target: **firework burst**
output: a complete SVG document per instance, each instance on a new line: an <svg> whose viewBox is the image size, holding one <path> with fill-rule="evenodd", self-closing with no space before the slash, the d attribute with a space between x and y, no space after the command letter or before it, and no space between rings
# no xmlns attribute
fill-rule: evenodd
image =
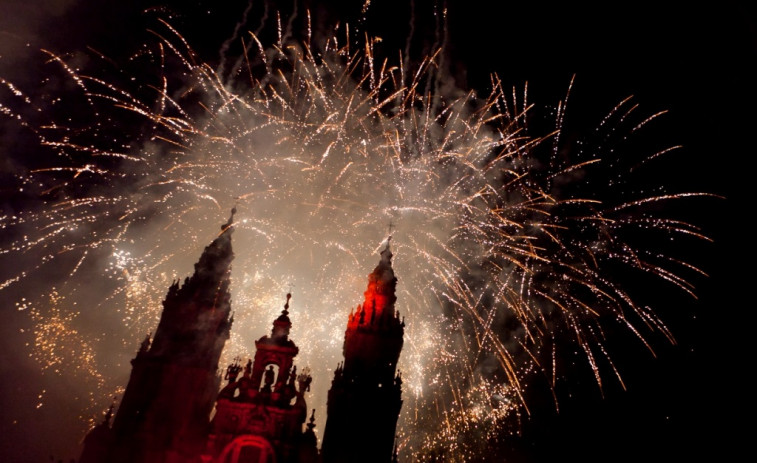
<svg viewBox="0 0 757 463"><path fill-rule="evenodd" d="M406 386L399 441L403 453L421 461L445 453L448 462L475 459L481 450L475 443L507 435L529 411L524 393L533 377L547 378L554 390L562 373L558 345L578 346L601 388L607 371L623 382L605 346L604 326L621 325L645 344L650 333L673 337L653 309L637 301L618 274L649 275L693 294L688 276L701 271L666 254L663 242L672 235L707 239L694 225L665 217L649 206L701 194L626 194L630 169L670 151L663 150L630 162L619 161L612 150L658 115L639 120L629 99L614 107L586 145L569 151L561 138L568 97L553 108L548 125L534 118L526 94L506 91L495 76L488 97L461 91L438 92L438 52L416 63L375 55L373 37L356 43L342 27L321 43L285 39L279 22L279 42L267 47L254 33L243 37L243 52L226 75L199 61L187 42L167 22L159 22L153 42L142 47L118 77L124 84L80 71L64 57L45 51L59 78L72 86L63 102L56 97L39 102L4 80L9 104L0 106L5 115L18 121L47 151L15 180L26 191L29 208L0 218L4 238L1 259L35 263L13 267L0 286L45 288L30 312L36 338L33 353L45 370L70 361L79 365L71 374L89 376L96 390L87 412L107 406L117 384L103 378L105 369L123 362L158 321L161 298L174 277L185 275L232 204L240 209L234 238L233 303L236 324L224 357L248 356L252 340L264 332L280 307L283 294L293 287L292 336L302 348L300 363L312 368L314 403L323 410L331 372L339 360L346 315L357 302L389 224L393 224L399 308L407 323L407 340L400 364ZM98 358L100 337L82 334L93 316L107 317L123 351L119 360ZM44 285L44 277L52 267L62 272L57 291ZM660 245L637 245L639 234L658 236ZM77 303L65 310L58 293ZM32 124L29 114L52 119ZM123 77L132 68L140 70L133 79Z"/></svg>

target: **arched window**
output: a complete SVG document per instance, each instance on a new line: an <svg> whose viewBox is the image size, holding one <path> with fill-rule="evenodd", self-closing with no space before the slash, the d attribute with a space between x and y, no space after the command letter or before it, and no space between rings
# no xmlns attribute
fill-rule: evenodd
<svg viewBox="0 0 757 463"><path fill-rule="evenodd" d="M264 438L259 436L246 435L237 437L225 447L223 451L218 458L218 463L276 463L276 459L274 450L270 443Z"/></svg>

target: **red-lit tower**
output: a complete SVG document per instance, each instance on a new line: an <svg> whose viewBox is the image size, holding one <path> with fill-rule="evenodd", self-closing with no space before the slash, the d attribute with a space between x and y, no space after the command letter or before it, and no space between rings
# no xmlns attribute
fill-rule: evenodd
<svg viewBox="0 0 757 463"><path fill-rule="evenodd" d="M207 435L212 407L215 402L221 379L218 373L218 362L232 324L230 313L230 273L233 256L231 244L234 209L231 216L221 228L221 232L213 242L205 248L192 276L171 285L163 303L164 308L154 338L146 337L133 361L130 378L108 436L99 428L100 438L90 438L90 446L101 446L94 453L85 446L82 456L87 455L87 463L171 463L199 461ZM99 444L104 440L110 440L105 448Z"/></svg>
<svg viewBox="0 0 757 463"><path fill-rule="evenodd" d="M203 462L236 463L318 463L317 441L314 432L314 411L304 432L303 427L307 417L307 407L304 395L310 388L311 378L306 368L298 375L293 361L299 350L293 341L288 338L292 324L289 318L289 301L292 294L287 294L287 301L281 314L273 323L271 335L264 336L255 342L256 351L254 361L249 360L244 368L236 361L227 368L226 377L228 384L220 391Z"/></svg>
<svg viewBox="0 0 757 463"><path fill-rule="evenodd" d="M328 397L328 416L323 438L322 455L324 463L388 463L392 460L396 426L402 402L401 395L401 379L397 371L397 364L403 343L404 324L394 306L396 299L395 292L397 280L394 274L391 263L392 254L388 242L381 254L381 260L370 275L367 289L364 294L364 303L349 315L343 348L344 362L337 367Z"/></svg>

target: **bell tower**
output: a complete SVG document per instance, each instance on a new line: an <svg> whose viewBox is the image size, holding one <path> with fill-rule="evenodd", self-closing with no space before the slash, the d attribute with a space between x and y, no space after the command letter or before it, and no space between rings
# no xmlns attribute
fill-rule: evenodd
<svg viewBox="0 0 757 463"><path fill-rule="evenodd" d="M349 314L343 347L344 362L337 366L328 396L328 416L323 438L322 455L324 463L345 463L359 461L363 463L388 463L392 460L396 426L402 403L401 394L401 378L397 371L397 365L403 344L404 324L394 306L396 299L395 293L397 281L391 263L390 237L381 254L381 259L369 277L368 286L364 294L364 302Z"/></svg>
<svg viewBox="0 0 757 463"><path fill-rule="evenodd" d="M195 461L203 450L212 408L220 385L218 363L232 324L230 313L230 276L233 254L231 244L234 208L230 217L212 243L206 247L194 269L194 274L182 283L174 282L170 287L163 303L163 310L154 338L146 337L132 362L132 372L108 437L108 451L91 452L85 443L84 454L96 454L103 457L100 463L165 463Z"/></svg>
<svg viewBox="0 0 757 463"><path fill-rule="evenodd" d="M271 334L262 337L255 342L255 356L243 369L238 360L228 366L225 378L228 382L219 395L203 462L244 463L319 463L316 437L314 432L315 410L311 414L309 424L303 429L307 416L305 393L309 391L312 379L306 367L299 374L293 360L300 350L288 336L292 325L289 316L289 302L292 294L288 294L282 313L274 320Z"/></svg>

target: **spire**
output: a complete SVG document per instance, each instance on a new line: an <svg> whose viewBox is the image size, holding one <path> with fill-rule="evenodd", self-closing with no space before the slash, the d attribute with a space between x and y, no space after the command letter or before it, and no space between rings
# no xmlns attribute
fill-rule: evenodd
<svg viewBox="0 0 757 463"><path fill-rule="evenodd" d="M233 207L229 219L221 227L221 233L204 250L199 260L195 265L195 273L185 283L179 292L192 288L190 292L201 298L214 307L218 307L223 303L228 291L231 263L234 257L232 249L231 236L234 230L233 219L237 209Z"/></svg>
<svg viewBox="0 0 757 463"><path fill-rule="evenodd" d="M231 208L231 212L230 216L228 220L225 224L221 226L222 233L232 226L233 222L233 218L236 212L236 207Z"/></svg>
<svg viewBox="0 0 757 463"><path fill-rule="evenodd" d="M289 302L292 296L290 291L286 296L286 301L281 315L283 316L287 316L289 312L288 311L289 306Z"/></svg>
<svg viewBox="0 0 757 463"><path fill-rule="evenodd" d="M153 355L160 356L167 355L187 362L199 364L216 364L218 360L216 356L222 348L225 340L229 338L231 303L230 285L231 281L231 266L234 256L231 239L234 228L234 216L237 209L233 208L227 221L221 225L220 232L210 244L206 246L194 267L194 273L181 282L172 284L163 302L164 308L161 319L150 346L149 352Z"/></svg>
<svg viewBox="0 0 757 463"><path fill-rule="evenodd" d="M372 309L371 320L375 317L380 321L386 316L394 316L394 304L396 300L395 294L397 279L392 268L391 235L388 236L384 249L380 253L381 258L378 264L369 276L368 286L364 294L365 297L363 305L364 310L367 306Z"/></svg>
<svg viewBox="0 0 757 463"><path fill-rule="evenodd" d="M230 217L221 227L221 232L210 245L206 247L200 259L195 265L195 273L190 280L201 279L219 278L228 273L233 256L231 245L231 235L234 229L233 224L233 219L236 212L236 208L232 208Z"/></svg>
<svg viewBox="0 0 757 463"><path fill-rule="evenodd" d="M280 316L273 322L272 338L281 338L286 339L288 335L292 325L291 321L288 316L289 312L289 302L292 296L291 293L287 293L286 298L286 302Z"/></svg>
<svg viewBox="0 0 757 463"><path fill-rule="evenodd" d="M391 265L391 259L393 255L391 251L390 246L392 238L391 229L392 226L390 222L390 232L387 238L386 243L384 250L382 250L380 254L383 260L386 254L388 262L389 260L389 265Z"/></svg>

